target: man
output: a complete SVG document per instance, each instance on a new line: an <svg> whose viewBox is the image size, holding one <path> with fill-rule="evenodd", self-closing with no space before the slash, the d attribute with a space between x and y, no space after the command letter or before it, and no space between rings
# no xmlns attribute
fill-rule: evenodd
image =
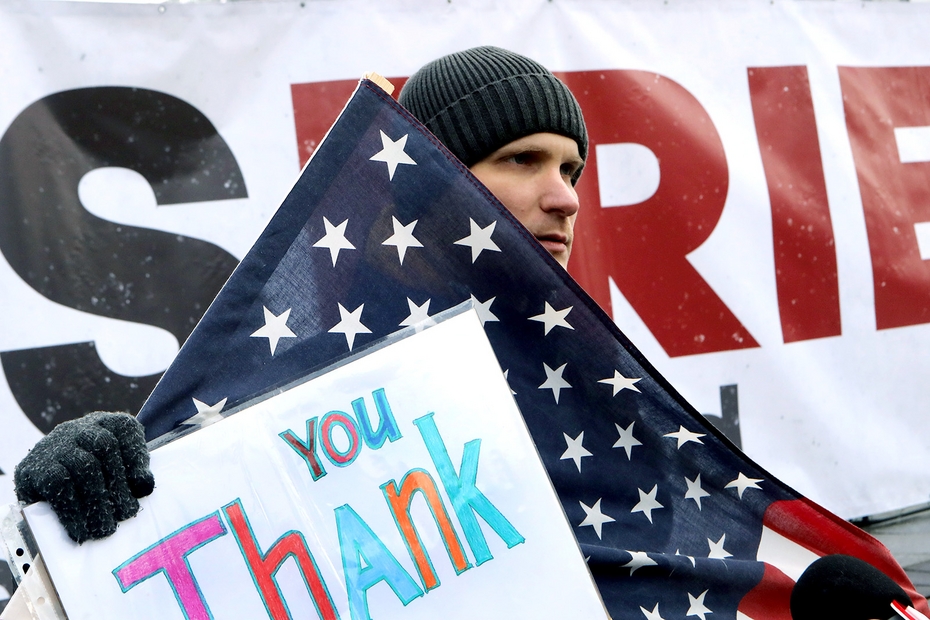
<svg viewBox="0 0 930 620"><path fill-rule="evenodd" d="M579 206L574 186L581 173L589 146L581 108L567 87L545 68L526 57L495 47L480 47L445 56L424 66L409 79L398 100L448 147L532 234L563 267L567 266L573 243L573 227ZM142 426L132 417L124 414L95 413L56 427L15 469L16 494L23 502L49 501L71 538L78 542L110 536L119 522L138 513L138 498L150 494L154 487Z"/></svg>
<svg viewBox="0 0 930 620"><path fill-rule="evenodd" d="M588 138L580 106L566 86L544 67L525 57L499 48L481 47L452 54L431 62L415 73L405 85L397 100L440 139L537 239L563 267L567 266L573 240L573 227L579 206L574 186L580 176L587 154Z"/></svg>

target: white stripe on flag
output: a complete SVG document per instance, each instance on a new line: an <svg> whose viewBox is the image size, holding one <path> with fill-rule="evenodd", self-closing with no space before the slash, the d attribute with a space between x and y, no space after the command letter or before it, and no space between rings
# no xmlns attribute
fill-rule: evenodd
<svg viewBox="0 0 930 620"><path fill-rule="evenodd" d="M777 568L790 578L796 581L807 567L820 556L764 525L756 559L767 563Z"/></svg>
<svg viewBox="0 0 930 620"><path fill-rule="evenodd" d="M906 607L906 608L896 601L892 601L891 606L898 615L908 620L930 620L924 615L911 606Z"/></svg>

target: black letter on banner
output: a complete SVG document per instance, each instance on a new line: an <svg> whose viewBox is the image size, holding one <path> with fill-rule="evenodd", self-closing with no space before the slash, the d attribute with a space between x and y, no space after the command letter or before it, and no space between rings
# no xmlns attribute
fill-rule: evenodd
<svg viewBox="0 0 930 620"><path fill-rule="evenodd" d="M140 173L153 188L158 206L247 197L241 172L230 149L207 118L193 106L165 93L128 87L99 87L71 90L50 95L30 105L13 122L0 140L0 250L16 273L35 290L52 301L87 313L162 327L183 343L238 261L221 248L207 242L158 231L114 224L85 211L78 198L78 183L85 174L100 167L124 167ZM101 361L92 342L0 353L3 368L14 397L29 419L45 433L56 424L96 409L137 411L160 376L128 377L111 372Z"/></svg>
<svg viewBox="0 0 930 620"><path fill-rule="evenodd" d="M738 448L742 450L738 397L738 384L722 385L719 387L721 407L721 414L705 413L704 416Z"/></svg>

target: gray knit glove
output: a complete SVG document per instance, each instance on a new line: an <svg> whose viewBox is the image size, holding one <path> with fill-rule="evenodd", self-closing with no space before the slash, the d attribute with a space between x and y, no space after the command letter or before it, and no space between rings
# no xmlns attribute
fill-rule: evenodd
<svg viewBox="0 0 930 620"><path fill-rule="evenodd" d="M149 457L142 425L130 414L97 412L58 425L32 449L15 468L14 477L15 490L19 500L28 503L48 501L70 537L76 542L104 538L114 533L118 522L136 515L139 509L138 498L149 495L154 487L154 478L149 468Z"/></svg>

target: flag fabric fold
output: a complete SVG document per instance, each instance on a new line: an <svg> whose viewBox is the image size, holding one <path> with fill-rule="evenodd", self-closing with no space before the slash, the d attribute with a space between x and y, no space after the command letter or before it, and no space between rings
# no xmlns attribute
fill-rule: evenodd
<svg viewBox="0 0 930 620"><path fill-rule="evenodd" d="M431 315L472 299L612 618L790 618L787 605L791 585L809 561L829 553L851 553L879 567L906 588L919 609L927 610L900 568L877 541L794 492L739 452L677 393L624 336L611 320L515 219L426 129L376 85L364 79L274 217L212 304L140 412L149 439L219 418L227 410L330 364L407 325L428 324Z"/></svg>

